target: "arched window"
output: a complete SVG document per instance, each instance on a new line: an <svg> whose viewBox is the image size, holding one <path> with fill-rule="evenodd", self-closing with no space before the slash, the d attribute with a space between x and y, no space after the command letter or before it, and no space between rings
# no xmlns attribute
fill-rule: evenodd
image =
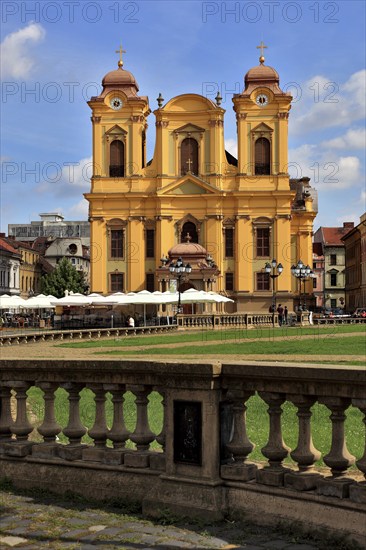
<svg viewBox="0 0 366 550"><path fill-rule="evenodd" d="M198 234L197 229L194 223L192 222L185 222L183 226L181 233L181 242L187 242L187 235L189 234L190 240L189 238L189 242L199 243L198 242Z"/></svg>
<svg viewBox="0 0 366 550"><path fill-rule="evenodd" d="M270 175L270 143L268 139L262 137L257 139L255 143L255 175Z"/></svg>
<svg viewBox="0 0 366 550"><path fill-rule="evenodd" d="M123 142L119 140L113 140L110 145L110 158L109 177L125 177L125 150L124 152L125 147Z"/></svg>
<svg viewBox="0 0 366 550"><path fill-rule="evenodd" d="M184 139L181 144L181 174L184 175L189 172L193 174L198 175L198 145L197 141L193 138L188 137Z"/></svg>

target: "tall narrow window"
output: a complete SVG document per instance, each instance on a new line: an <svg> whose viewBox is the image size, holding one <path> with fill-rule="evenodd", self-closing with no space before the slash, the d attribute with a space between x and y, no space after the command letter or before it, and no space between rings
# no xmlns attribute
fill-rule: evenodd
<svg viewBox="0 0 366 550"><path fill-rule="evenodd" d="M185 138L181 144L181 174L184 175L189 172L193 174L198 175L198 144L196 140L192 138Z"/></svg>
<svg viewBox="0 0 366 550"><path fill-rule="evenodd" d="M125 162L124 158L125 156L124 145L122 141L118 140L113 140L110 145L110 160L109 177L125 177Z"/></svg>
<svg viewBox="0 0 366 550"><path fill-rule="evenodd" d="M111 229L110 234L110 240L111 246L110 253L110 257L115 259L116 258L123 258L124 254L123 239L123 233L124 233L122 229Z"/></svg>
<svg viewBox="0 0 366 550"><path fill-rule="evenodd" d="M264 138L258 138L255 143L255 175L270 175L270 143L268 139Z"/></svg>
<svg viewBox="0 0 366 550"><path fill-rule="evenodd" d="M181 242L187 242L187 236L188 234L190 238L189 241L191 242L198 243L198 234L196 226L193 222L185 222L183 226L181 234Z"/></svg>
<svg viewBox="0 0 366 550"><path fill-rule="evenodd" d="M267 273L258 272L257 274L256 272L256 290L259 291L266 291L270 290L269 274Z"/></svg>
<svg viewBox="0 0 366 550"><path fill-rule="evenodd" d="M153 229L147 229L146 232L146 258L154 258L155 256L155 230Z"/></svg>
<svg viewBox="0 0 366 550"><path fill-rule="evenodd" d="M233 291L234 289L234 274L231 272L226 272L225 275L225 290L228 291Z"/></svg>
<svg viewBox="0 0 366 550"><path fill-rule="evenodd" d="M123 292L124 290L124 274L119 272L115 273L111 273L110 276L110 283L109 288L110 286L110 292L114 293L115 292Z"/></svg>
<svg viewBox="0 0 366 550"><path fill-rule="evenodd" d="M234 256L234 229L232 228L226 228L225 231L225 256L226 258L230 258Z"/></svg>
<svg viewBox="0 0 366 550"><path fill-rule="evenodd" d="M146 276L146 290L150 292L154 292L155 290L155 277L153 273L147 273Z"/></svg>
<svg viewBox="0 0 366 550"><path fill-rule="evenodd" d="M256 233L256 256L259 257L269 257L270 239L270 235L269 228L257 228Z"/></svg>
<svg viewBox="0 0 366 550"><path fill-rule="evenodd" d="M330 254L330 265L337 265L337 255L335 254Z"/></svg>
<svg viewBox="0 0 366 550"><path fill-rule="evenodd" d="M331 283L330 281L331 286L337 286L337 274L335 273L331 273L330 275Z"/></svg>

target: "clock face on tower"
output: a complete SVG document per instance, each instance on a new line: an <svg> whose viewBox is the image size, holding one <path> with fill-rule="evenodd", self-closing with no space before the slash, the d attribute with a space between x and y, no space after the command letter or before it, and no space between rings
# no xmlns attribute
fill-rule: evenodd
<svg viewBox="0 0 366 550"><path fill-rule="evenodd" d="M115 97L110 100L110 104L111 108L115 110L119 110L122 108L123 104L121 99L117 97Z"/></svg>
<svg viewBox="0 0 366 550"><path fill-rule="evenodd" d="M267 105L269 100L268 101L268 97L264 94L259 94L256 98L256 103L258 106L263 107Z"/></svg>

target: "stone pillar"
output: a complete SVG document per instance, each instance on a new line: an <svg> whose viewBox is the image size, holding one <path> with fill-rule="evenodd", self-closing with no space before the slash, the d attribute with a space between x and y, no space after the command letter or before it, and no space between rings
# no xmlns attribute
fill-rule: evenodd
<svg viewBox="0 0 366 550"><path fill-rule="evenodd" d="M148 396L151 391L151 386L131 386L129 389L133 392L136 397L137 419L135 431L130 435L130 439L136 444L137 452L125 453L125 465L130 466L144 468L149 466L149 454L148 452L150 444L155 438L155 434L150 430L147 411L148 401Z"/></svg>
<svg viewBox="0 0 366 550"><path fill-rule="evenodd" d="M352 405L359 408L364 415L363 422L365 425L365 448L363 456L356 462L357 467L364 475L366 480L366 399L352 399ZM365 481L356 485L350 485L350 499L357 503L366 504L366 481Z"/></svg>
<svg viewBox="0 0 366 550"><path fill-rule="evenodd" d="M349 487L354 481L346 476L347 471L350 466L355 463L355 457L350 454L347 448L346 443L344 429L344 422L346 418L345 411L350 404L350 399L334 397L319 398L319 401L327 406L331 411L330 418L332 422L332 440L330 452L323 458L326 465L331 468L331 476L321 480L318 484L318 493L324 495L345 498L349 496Z"/></svg>
<svg viewBox="0 0 366 550"><path fill-rule="evenodd" d="M45 410L43 423L38 429L39 434L43 436L44 442L43 444L35 445L32 451L32 455L41 458L46 458L57 455L57 450L56 435L61 432L61 426L56 422L54 406L55 395L54 394L58 386L57 384L45 382L43 383L37 383L38 387L44 392Z"/></svg>
<svg viewBox="0 0 366 550"><path fill-rule="evenodd" d="M31 385L31 383L25 382L13 382L11 384L16 393L17 410L16 411L16 420L12 426L12 433L16 435L16 441L12 441L8 443L4 444L4 451L6 455L23 457L31 453L33 443L27 440L29 435L33 430L33 426L29 422L27 415L27 391Z"/></svg>
<svg viewBox="0 0 366 550"><path fill-rule="evenodd" d="M0 388L0 441L10 441L12 433L11 426L13 425L13 421L11 413L11 385L7 383L1 383ZM1 455L1 448L0 453Z"/></svg>
<svg viewBox="0 0 366 550"><path fill-rule="evenodd" d="M123 408L124 400L125 384L112 384L110 385L104 385L104 389L112 393L113 413L113 421L111 429L108 432L108 438L113 442L113 449L108 449L108 452L105 453L104 462L108 464L122 464L126 441L129 437L129 433L125 425Z"/></svg>
<svg viewBox="0 0 366 550"><path fill-rule="evenodd" d="M290 449L285 445L282 437L281 422L282 409L281 406L286 399L284 394L272 392L259 392L260 397L268 404L268 410L270 423L268 444L262 448L262 452L269 462L269 466L257 471L256 476L257 482L262 484L279 486L283 485L284 480L284 476L289 470L283 467L282 462L287 456Z"/></svg>
<svg viewBox="0 0 366 550"><path fill-rule="evenodd" d="M63 445L58 447L58 455L62 458L68 460L76 460L82 458L82 450L85 445L81 445L81 439L87 431L81 422L79 409L80 397L80 392L83 388L83 385L74 383L65 383L61 386L68 392L69 408L69 418L68 425L63 429L63 433L69 440L69 445Z"/></svg>
<svg viewBox="0 0 366 550"><path fill-rule="evenodd" d="M224 479L233 479L247 481L255 478L256 474L257 466L253 463L248 462L248 456L254 448L254 444L249 439L247 435L246 424L246 411L247 409L246 402L255 392L246 392L239 390L231 390L227 396L228 400L233 401L233 426L234 430L232 439L226 446L227 450L232 453L233 459L232 463L221 466L221 477Z"/></svg>
<svg viewBox="0 0 366 550"><path fill-rule="evenodd" d="M156 441L162 446L162 452L156 452L150 454L150 468L165 471L165 457L166 435L166 393L164 388L157 387L156 389L162 397L161 404L163 408L163 425L160 434L156 437Z"/></svg>
<svg viewBox="0 0 366 550"><path fill-rule="evenodd" d="M89 386L89 388L95 393L95 421L93 427L88 430L88 434L94 441L94 447L85 448L82 453L83 460L100 461L104 459L105 453L107 434L107 429L105 413L105 403L106 399L105 394L105 390L103 384L96 383Z"/></svg>
<svg viewBox="0 0 366 550"><path fill-rule="evenodd" d="M311 430L311 418L312 414L310 410L316 400L316 397L303 395L289 395L288 398L298 409L297 414L299 421L299 428L298 443L296 449L290 453L294 461L298 463L299 471L285 474L284 483L285 487L293 488L300 491L305 490L310 490L316 488L317 484L321 477L319 474L314 471L314 463L321 458L321 454L313 445Z"/></svg>

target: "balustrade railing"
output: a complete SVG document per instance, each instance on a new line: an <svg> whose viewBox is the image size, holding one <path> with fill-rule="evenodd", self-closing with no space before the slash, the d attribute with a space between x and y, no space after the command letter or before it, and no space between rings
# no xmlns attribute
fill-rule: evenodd
<svg viewBox="0 0 366 550"><path fill-rule="evenodd" d="M80 468L99 467L114 475L148 473L163 483L184 482L188 477L191 484L210 483L211 490L220 482L222 487L250 488L272 486L287 491L314 496L314 502L318 502L319 495L329 500L353 503L366 510L366 445L353 456L348 450L345 432L345 421L349 407L353 406L352 421L360 424L354 429L361 433L362 422L366 425L366 377L363 367L302 366L276 363L272 365L233 363L220 364L164 363L145 361L120 361L2 360L0 375L0 476L20 476L9 466L15 459L18 470L20 461L35 469L38 461L56 469L67 465ZM313 444L314 406L328 407L330 451L321 453ZM262 461L254 461L251 455L264 428L262 420L252 412L248 420L247 410L253 395L267 406L268 438L262 449ZM289 447L283 427L283 407L286 402L295 407L297 442L293 449ZM35 390L41 403L41 413L36 414L32 402ZM136 478L128 477L129 489L133 495ZM157 499L175 499L168 492L157 495ZM68 482L76 491L75 474ZM65 392L62 409L59 404L60 392ZM324 465L320 471L316 464L322 457ZM42 484L42 469L37 483ZM126 397L131 407L127 413ZM222 423L224 409L226 421ZM186 456L199 458L186 460Z"/></svg>

